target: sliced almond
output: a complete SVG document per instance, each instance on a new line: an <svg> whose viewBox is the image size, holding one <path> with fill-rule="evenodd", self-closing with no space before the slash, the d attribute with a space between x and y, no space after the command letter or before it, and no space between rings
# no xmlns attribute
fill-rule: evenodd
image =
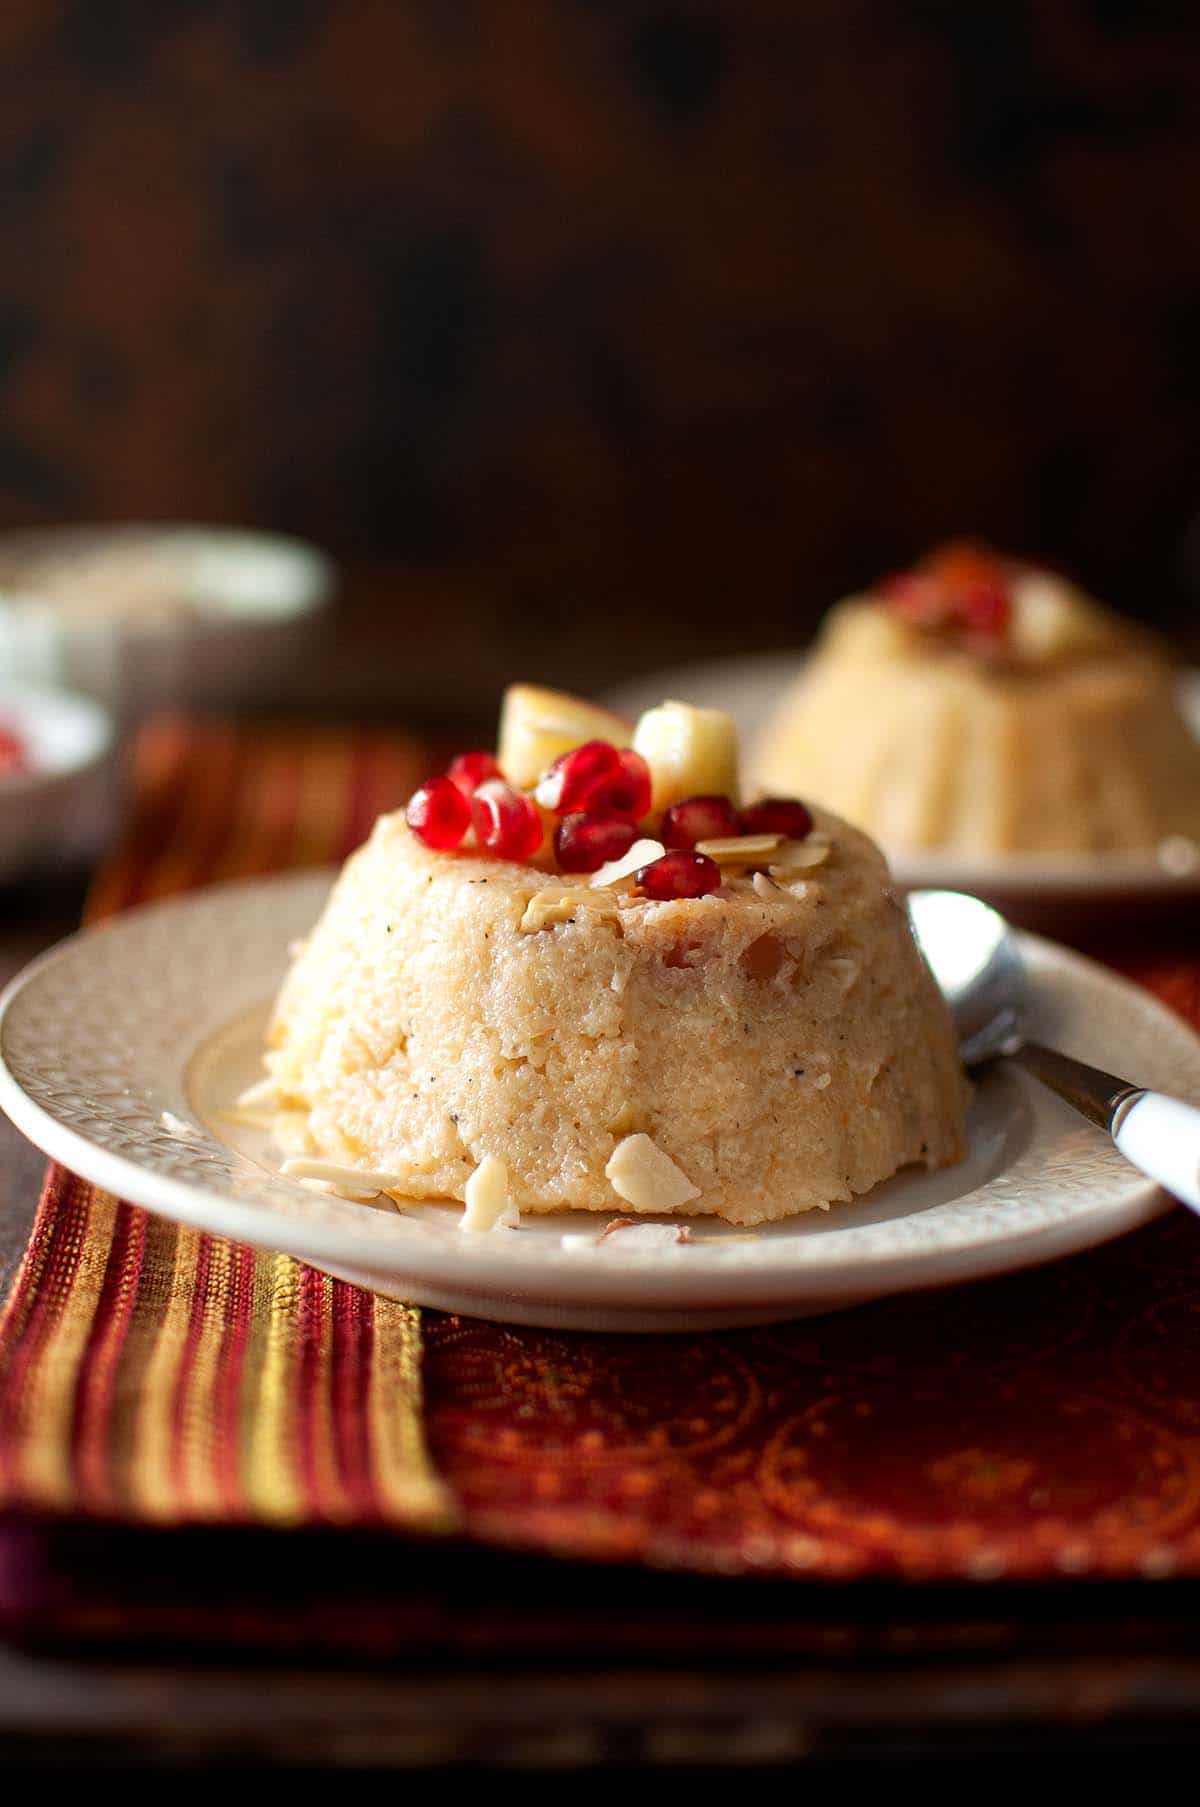
<svg viewBox="0 0 1200 1807"><path fill-rule="evenodd" d="M616 915L616 901L606 893L597 893L584 887L562 888L551 887L537 893L529 900L518 926L520 933L531 933L565 922L573 921L582 909L598 916Z"/></svg>
<svg viewBox="0 0 1200 1807"><path fill-rule="evenodd" d="M782 888L773 878L763 871L755 871L752 878L753 888L758 895L768 901L776 899L784 895Z"/></svg>
<svg viewBox="0 0 1200 1807"><path fill-rule="evenodd" d="M507 1166L495 1155L486 1155L468 1180L464 1192L464 1212L459 1224L460 1231L489 1232L502 1223L512 1224L513 1211L509 1191Z"/></svg>
<svg viewBox="0 0 1200 1807"><path fill-rule="evenodd" d="M828 840L810 837L802 841L786 841L768 867L771 876L782 880L814 869L828 861L832 852L832 845Z"/></svg>
<svg viewBox="0 0 1200 1807"><path fill-rule="evenodd" d="M600 867L591 877L590 883L593 888L613 887L632 880L640 868L664 856L666 849L660 841L647 838L635 842L626 854Z"/></svg>
<svg viewBox="0 0 1200 1807"><path fill-rule="evenodd" d="M764 864L782 845L784 837L779 834L755 834L711 839L697 843L695 851L710 858L720 866Z"/></svg>
<svg viewBox="0 0 1200 1807"><path fill-rule="evenodd" d="M700 1195L699 1189L651 1137L643 1133L637 1133L626 1137L618 1144L606 1165L605 1173L615 1191L638 1211L669 1211L678 1209Z"/></svg>

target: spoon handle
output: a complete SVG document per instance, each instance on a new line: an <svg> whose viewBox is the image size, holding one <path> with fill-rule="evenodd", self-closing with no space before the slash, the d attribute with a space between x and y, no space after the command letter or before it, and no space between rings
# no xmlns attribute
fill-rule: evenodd
<svg viewBox="0 0 1200 1807"><path fill-rule="evenodd" d="M1012 1057L1090 1120L1108 1132L1125 1157L1191 1207L1200 1212L1200 1109L1181 1100L1137 1087L1113 1075L1031 1042L1021 1047Z"/></svg>

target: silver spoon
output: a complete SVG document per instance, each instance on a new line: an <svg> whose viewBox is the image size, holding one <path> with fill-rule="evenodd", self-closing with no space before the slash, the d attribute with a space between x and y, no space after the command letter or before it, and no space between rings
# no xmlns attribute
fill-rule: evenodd
<svg viewBox="0 0 1200 1807"><path fill-rule="evenodd" d="M1028 980L1014 934L1002 916L979 899L949 890L916 890L906 899L914 932L932 972L951 1007L959 1033L961 1058L968 1068L1001 1056L1013 1059L1108 1134L1128 1160L1200 1212L1200 1109L1181 1100L1141 1087L1026 1039L1023 1030L1027 1010Z"/></svg>

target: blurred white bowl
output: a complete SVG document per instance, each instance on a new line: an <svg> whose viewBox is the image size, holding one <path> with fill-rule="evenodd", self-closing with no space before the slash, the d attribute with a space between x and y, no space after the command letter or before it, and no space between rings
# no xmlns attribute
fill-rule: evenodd
<svg viewBox="0 0 1200 1807"><path fill-rule="evenodd" d="M225 711L261 702L287 702L290 673L311 653L315 624L335 588L335 568L324 554L303 542L275 535L174 524L131 524L111 527L79 526L24 531L0 536L0 676L66 687L100 699L127 717L164 705Z"/></svg>
<svg viewBox="0 0 1200 1807"><path fill-rule="evenodd" d="M0 683L0 727L12 729L29 753L29 769L0 775L0 883L36 865L53 865L92 853L108 834L116 799L114 721L96 700L3 679Z"/></svg>

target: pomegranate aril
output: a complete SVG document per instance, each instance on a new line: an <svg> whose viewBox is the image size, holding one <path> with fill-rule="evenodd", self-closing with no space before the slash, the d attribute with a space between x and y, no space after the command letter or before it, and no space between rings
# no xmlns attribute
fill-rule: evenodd
<svg viewBox="0 0 1200 1807"><path fill-rule="evenodd" d="M739 813L728 797L717 795L698 795L683 799L664 811L659 838L668 849L692 850L699 841L736 836L740 831Z"/></svg>
<svg viewBox="0 0 1200 1807"><path fill-rule="evenodd" d="M802 840L811 832L813 825L812 812L801 802L795 799L765 798L741 810L739 820L740 831L744 834L781 834L789 839Z"/></svg>
<svg viewBox="0 0 1200 1807"><path fill-rule="evenodd" d="M534 801L502 780L493 779L484 782L474 793L469 805L476 838L480 846L502 858L518 862L528 860L540 849L544 833L542 821Z"/></svg>
<svg viewBox="0 0 1200 1807"><path fill-rule="evenodd" d="M649 813L651 803L652 785L650 769L645 759L633 749L623 749L617 754L618 768L611 776L603 778L587 793L586 805L589 810L616 812L638 822Z"/></svg>
<svg viewBox="0 0 1200 1807"><path fill-rule="evenodd" d="M480 784L489 780L503 777L500 765L492 754L486 751L470 751L458 755L449 766L447 776L467 797L471 796Z"/></svg>
<svg viewBox="0 0 1200 1807"><path fill-rule="evenodd" d="M637 871L636 884L648 898L658 901L700 897L718 891L721 885L721 873L715 862L706 856L691 851L675 850Z"/></svg>
<svg viewBox="0 0 1200 1807"><path fill-rule="evenodd" d="M471 822L470 804L459 788L449 777L441 776L432 779L413 794L406 808L406 820L411 830L424 845L437 850L450 850L460 845Z"/></svg>
<svg viewBox="0 0 1200 1807"><path fill-rule="evenodd" d="M28 753L25 745L15 731L7 728L0 728L0 774L9 774L23 772L29 769Z"/></svg>
<svg viewBox="0 0 1200 1807"><path fill-rule="evenodd" d="M894 614L918 627L937 628L949 625L953 619L954 607L952 594L937 576L915 573L899 573L880 580L877 588Z"/></svg>
<svg viewBox="0 0 1200 1807"><path fill-rule="evenodd" d="M1009 628L1012 616L1012 607L1008 593L1002 588L990 582L975 582L964 587L958 598L956 611L960 621L969 634L988 640L1003 640Z"/></svg>
<svg viewBox="0 0 1200 1807"><path fill-rule="evenodd" d="M594 739L571 749L557 758L540 779L535 791L536 800L544 808L563 815L581 810L589 806L592 792L600 782L620 772L618 749L604 740Z"/></svg>
<svg viewBox="0 0 1200 1807"><path fill-rule="evenodd" d="M630 848L637 836L637 826L626 817L612 813L589 812L568 814L558 825L553 839L558 866L565 872L594 872L609 861L621 858Z"/></svg>

